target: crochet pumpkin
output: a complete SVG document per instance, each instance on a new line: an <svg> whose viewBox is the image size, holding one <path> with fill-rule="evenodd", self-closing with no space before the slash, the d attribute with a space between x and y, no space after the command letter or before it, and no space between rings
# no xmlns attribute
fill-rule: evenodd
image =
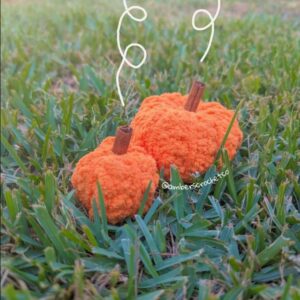
<svg viewBox="0 0 300 300"><path fill-rule="evenodd" d="M147 201L145 205L145 211L149 208L153 200L154 193L158 183L158 179L156 164L155 160L149 155L145 153L144 148L130 144L130 139L132 135L132 128L125 126L118 128L116 137L109 137L103 140L97 149L81 158L77 164L71 179L72 184L76 191L77 197L89 212L90 217L94 216L92 203L93 199L98 199L97 181L99 182L102 190L107 217L109 223L114 224L121 222L126 218L134 216L138 211L140 207L142 199L150 181L152 182L151 187ZM99 201L96 201L99 209Z"/></svg>
<svg viewBox="0 0 300 300"><path fill-rule="evenodd" d="M192 182L192 174L196 172L204 173L213 164L225 134L234 114L233 110L228 110L220 104L216 102L205 103L200 101L204 91L205 84L195 81L189 95L185 97L179 93L166 93L159 96L150 96L144 100L138 112L131 123L133 130L133 143L144 148L149 154L155 158L159 169L163 168L165 177L169 178L171 164L176 166L184 182L188 183ZM237 121L235 121L226 142L225 146L231 159L233 158L241 144L243 136Z"/></svg>

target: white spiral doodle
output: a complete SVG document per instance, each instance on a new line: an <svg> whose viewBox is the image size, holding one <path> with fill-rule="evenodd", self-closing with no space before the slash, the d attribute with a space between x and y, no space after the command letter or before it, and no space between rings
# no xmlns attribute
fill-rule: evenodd
<svg viewBox="0 0 300 300"><path fill-rule="evenodd" d="M120 65L116 74L116 83L120 99L122 106L125 106L124 99L121 91L120 84L120 79L119 81L121 71L125 63L129 66L135 69L137 69L141 67L145 62L147 58L147 53L145 48L140 44L136 43L132 43L128 45L125 49L125 51L123 51L120 40L120 32L122 25L123 20L126 15L127 15L133 20L137 22L144 22L147 17L147 12L143 7L139 6L132 6L128 7L127 2L126 0L123 0L123 2L125 10L121 16L119 20L117 31L117 41L118 49L121 55L122 59L122 61ZM143 58L140 63L136 64L132 63L128 58L127 60L127 53L132 47L135 47L140 48L143 54ZM137 17L133 16L131 12L134 10L142 12L143 16L141 17Z"/></svg>
<svg viewBox="0 0 300 300"><path fill-rule="evenodd" d="M218 0L218 5L217 10L214 16L214 18L208 10L204 9L200 9L195 11L192 18L192 24L193 28L197 31L204 31L210 27L211 27L211 33L208 45L205 52L200 60L201 64L204 61L211 47L214 35L214 23L215 21L218 17L220 12L221 6L221 0ZM200 27L196 26L195 21L198 14L200 14L201 13L206 14L209 18L210 19L210 23L204 26Z"/></svg>

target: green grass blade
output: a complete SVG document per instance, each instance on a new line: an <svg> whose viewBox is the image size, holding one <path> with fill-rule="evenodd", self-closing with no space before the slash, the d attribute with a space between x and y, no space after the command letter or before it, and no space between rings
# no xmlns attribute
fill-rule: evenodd
<svg viewBox="0 0 300 300"><path fill-rule="evenodd" d="M53 208L55 204L55 200L56 188L56 180L52 173L49 171L48 171L45 176L45 191L44 195L45 199L45 203L49 213L51 213Z"/></svg>
<svg viewBox="0 0 300 300"><path fill-rule="evenodd" d="M154 266L153 265L151 258L143 244L141 244L140 247L140 254L141 260L144 265L144 266L149 274L153 277L158 277L158 274Z"/></svg>
<svg viewBox="0 0 300 300"><path fill-rule="evenodd" d="M102 221L103 229L106 238L107 236L108 238L108 232L107 219L105 206L104 199L101 187L99 182L97 182L98 198L99 203L100 207L101 221Z"/></svg>
<svg viewBox="0 0 300 300"><path fill-rule="evenodd" d="M53 244L56 249L62 260L66 260L67 262L71 262L74 258L73 254L69 252L68 248L65 242L60 238L59 234L60 230L59 229L53 222L46 208L42 206L36 205L34 209L35 214L34 215L46 234L49 238Z"/></svg>
<svg viewBox="0 0 300 300"><path fill-rule="evenodd" d="M179 255L175 257L170 258L164 261L156 266L156 270L159 271L169 268L187 261L199 258L203 252L202 250L200 250L187 254L183 255Z"/></svg>
<svg viewBox="0 0 300 300"><path fill-rule="evenodd" d="M184 215L185 204L184 201L183 191L179 190L175 190L174 192L176 195L176 197L174 201L174 207L176 215L177 220L180 224L180 222ZM172 167L171 168L171 184L174 186L178 187L183 184L182 183L180 176L176 168Z"/></svg>
<svg viewBox="0 0 300 300"><path fill-rule="evenodd" d="M261 252L257 255L257 259L260 266L264 266L265 265L270 261L275 258L276 255L282 251L282 248L288 246L290 243L290 239L285 238L284 236L279 236L274 242Z"/></svg>
<svg viewBox="0 0 300 300"><path fill-rule="evenodd" d="M145 216L144 219L145 224L148 224L154 215L157 209L161 204L162 203L160 198L156 198L153 203L152 205Z"/></svg>
<svg viewBox="0 0 300 300"><path fill-rule="evenodd" d="M151 255L152 255L156 265L162 263L162 259L158 248L154 241L153 237L150 232L145 223L139 215L136 215L136 220L142 232L145 237L150 250Z"/></svg>
<svg viewBox="0 0 300 300"><path fill-rule="evenodd" d="M164 291L165 290L158 290L156 291L145 294L141 295L140 294L137 298L137 300L159 300L162 295L163 295Z"/></svg>
<svg viewBox="0 0 300 300"><path fill-rule="evenodd" d="M148 199L150 190L151 189L152 181L150 181L143 196L143 199L142 199L140 207L138 211L138 215L141 216L142 216L144 211L145 205Z"/></svg>
<svg viewBox="0 0 300 300"><path fill-rule="evenodd" d="M19 213L18 204L14 199L13 200L12 193L10 191L6 191L5 194L5 199L9 214L11 220L13 223L16 219L17 214Z"/></svg>
<svg viewBox="0 0 300 300"><path fill-rule="evenodd" d="M162 286L169 283L178 282L183 282L181 281L186 280L186 276L180 276L181 272L182 274L182 270L181 268L177 268L160 276L156 278L150 279L145 280L140 283L139 287L142 288L150 288Z"/></svg>
<svg viewBox="0 0 300 300"><path fill-rule="evenodd" d="M94 247L92 250L93 254L99 255L114 259L120 260L124 260L124 258L116 253L110 250L108 250L98 247Z"/></svg>
<svg viewBox="0 0 300 300"><path fill-rule="evenodd" d="M129 239L122 239L121 241L123 249L127 267L128 275L129 276L128 280L127 297L126 299L135 299L137 294L137 272L138 264L137 260L138 254L137 247L135 247L134 243L133 245Z"/></svg>
<svg viewBox="0 0 300 300"><path fill-rule="evenodd" d="M236 119L239 111L244 104L245 101L244 100L240 101L240 102L235 110L234 114L229 124L223 139L222 141L219 149L216 156L215 162L216 164L219 160L221 156L225 145L231 130Z"/></svg>
<svg viewBox="0 0 300 300"><path fill-rule="evenodd" d="M83 232L85 233L87 237L90 244L94 247L98 246L98 243L92 231L87 225L83 224L82 227Z"/></svg>
<svg viewBox="0 0 300 300"><path fill-rule="evenodd" d="M228 171L228 175L226 177L228 188L229 191L232 198L234 199L235 203L240 205L240 203L238 201L237 190L236 192L235 181L233 175L233 171L231 165L231 163L229 159L227 151L224 149L223 153L222 151L222 156L224 164L225 170Z"/></svg>
<svg viewBox="0 0 300 300"><path fill-rule="evenodd" d="M200 194L198 198L198 201L196 205L197 209L201 214L204 203L208 196L211 190L213 183L213 182L210 184L204 185L204 186L200 188ZM213 166L206 172L203 182L207 182L210 178L213 178L216 174L216 168L217 167Z"/></svg>
<svg viewBox="0 0 300 300"><path fill-rule="evenodd" d="M7 140L2 134L1 137L1 142L6 149L9 153L10 155L20 168L25 174L27 171L27 169L25 165L22 160L17 153L17 152L14 148Z"/></svg>

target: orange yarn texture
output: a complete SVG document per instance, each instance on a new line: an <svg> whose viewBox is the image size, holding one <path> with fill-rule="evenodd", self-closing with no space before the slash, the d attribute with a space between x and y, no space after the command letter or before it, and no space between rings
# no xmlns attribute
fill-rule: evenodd
<svg viewBox="0 0 300 300"><path fill-rule="evenodd" d="M150 181L152 181L151 187L148 199L145 206L145 211L148 210L152 203L155 190L158 184L159 177L157 173L156 161L140 147L130 144L127 153L119 155L112 152L112 148L115 138L113 137L108 137L99 145L97 149L81 158L77 164L71 179L72 184L75 189L78 198L89 212L89 214L92 218L93 212L92 203L93 199L98 199L97 185L97 181L100 183L102 190L108 222L114 224L121 222L128 217L132 217L138 212L142 199ZM96 201L99 209L99 201Z"/></svg>
<svg viewBox="0 0 300 300"><path fill-rule="evenodd" d="M170 175L170 166L175 164L184 182L188 183L192 181L192 174L196 172L202 173L211 167L215 159L217 153L234 113L233 111L227 109L220 104L215 102L200 102L196 112L191 112L184 109L184 105L188 97L178 93L166 93L159 96L152 96L145 99L131 124L133 131L132 144L143 147L149 154L155 158L159 169L163 168L167 179ZM243 135L237 121L235 121L225 145L231 160L242 143Z"/></svg>

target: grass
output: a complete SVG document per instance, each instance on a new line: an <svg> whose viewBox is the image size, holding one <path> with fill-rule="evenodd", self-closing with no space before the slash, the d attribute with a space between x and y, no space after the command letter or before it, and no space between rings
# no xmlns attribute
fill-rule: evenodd
<svg viewBox="0 0 300 300"><path fill-rule="evenodd" d="M122 11L121 4L113 6L106 1L33 1L14 0L2 2L2 66L1 155L2 159L1 234L1 287L2 299L199 299L299 299L300 210L299 160L300 130L300 52L299 19L297 15L297 1L291 1L284 7L284 1L265 1L262 8L257 1L251 1L251 10L236 1L227 1L217 22L213 46L204 64L198 63L210 33L191 32L190 12L202 5L194 1L185 6L179 1L151 1L142 3L150 12L145 26L126 21L122 35L124 45L136 40L148 49L149 57L147 64L137 71L124 69L121 82L127 97L126 109L122 110L116 91L114 77L120 61L115 34L118 19ZM243 100L239 118L245 137L241 149L233 162L225 161L224 169L230 170L230 175L221 179L214 185L205 186L199 191L167 191L160 189L152 207L145 216L137 215L136 220L128 220L121 226L108 225L103 214L90 221L76 202L70 182L73 167L80 157L94 149L103 138L114 133L117 125L130 121L144 97L168 91L186 92L191 82L196 76L208 84L205 99L216 100L230 108L235 108ZM217 171L213 168L198 180L212 178ZM179 184L180 179L173 169L173 184ZM129 54L138 59L139 52Z"/></svg>

